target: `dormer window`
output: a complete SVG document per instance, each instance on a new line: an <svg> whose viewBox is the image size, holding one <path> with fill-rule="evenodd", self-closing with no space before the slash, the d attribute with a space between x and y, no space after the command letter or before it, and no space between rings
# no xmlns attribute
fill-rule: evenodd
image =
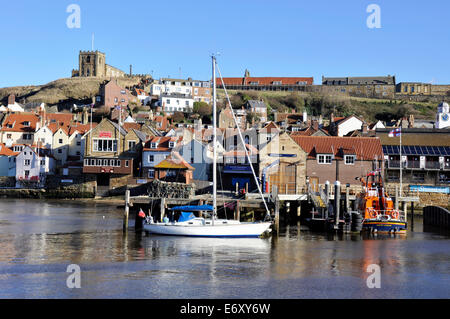
<svg viewBox="0 0 450 319"><path fill-rule="evenodd" d="M153 142L152 141L151 146L152 149L156 149L158 144Z"/></svg>
<svg viewBox="0 0 450 319"><path fill-rule="evenodd" d="M282 81L273 81L273 83L271 84L276 85L282 85Z"/></svg>
<svg viewBox="0 0 450 319"><path fill-rule="evenodd" d="M24 126L29 127L30 126L30 122L28 121L24 121L23 124Z"/></svg>
<svg viewBox="0 0 450 319"><path fill-rule="evenodd" d="M320 154L316 156L318 157L317 158L318 164L331 164L332 162L332 155L330 154Z"/></svg>
<svg viewBox="0 0 450 319"><path fill-rule="evenodd" d="M356 160L356 156L354 155L345 155L344 157L345 161L345 165L354 165Z"/></svg>
<svg viewBox="0 0 450 319"><path fill-rule="evenodd" d="M7 128L13 128L13 124L7 124L7 126L6 124Z"/></svg>
<svg viewBox="0 0 450 319"><path fill-rule="evenodd" d="M171 149L175 147L175 142L169 142L169 148L171 148Z"/></svg>

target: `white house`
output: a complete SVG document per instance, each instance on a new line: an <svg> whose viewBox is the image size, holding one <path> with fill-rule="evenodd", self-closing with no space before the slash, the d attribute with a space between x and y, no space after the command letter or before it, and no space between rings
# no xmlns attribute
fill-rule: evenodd
<svg viewBox="0 0 450 319"><path fill-rule="evenodd" d="M37 130L35 134L34 133L34 138L35 144L41 147L48 149L52 149L53 145L53 132L45 125Z"/></svg>
<svg viewBox="0 0 450 319"><path fill-rule="evenodd" d="M33 148L29 146L25 146L23 150L16 156L16 186L20 187L23 186L21 181L32 181L41 183L45 180L45 176L50 174L54 174L55 168L55 160L51 154L50 150Z"/></svg>
<svg viewBox="0 0 450 319"><path fill-rule="evenodd" d="M183 80L167 79L161 79L157 82L152 84L150 88L150 95L159 96L163 94L175 94L191 96L193 92L191 82Z"/></svg>
<svg viewBox="0 0 450 319"><path fill-rule="evenodd" d="M330 132L333 135L341 137L345 136L349 133L357 130L361 130L362 129L363 121L362 121L352 114L351 116L343 118L336 118L332 117L330 124Z"/></svg>
<svg viewBox="0 0 450 319"><path fill-rule="evenodd" d="M191 113L193 109L194 99L190 96L175 94L162 94L158 103L161 107L163 112L167 114L172 114L175 112Z"/></svg>
<svg viewBox="0 0 450 319"><path fill-rule="evenodd" d="M142 154L142 171L144 175L143 177L153 178L154 171L154 167L167 158L178 145L181 145L183 137L152 137L145 145Z"/></svg>

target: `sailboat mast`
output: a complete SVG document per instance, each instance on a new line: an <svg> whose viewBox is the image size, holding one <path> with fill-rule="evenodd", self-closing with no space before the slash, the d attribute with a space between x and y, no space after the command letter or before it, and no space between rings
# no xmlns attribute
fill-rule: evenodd
<svg viewBox="0 0 450 319"><path fill-rule="evenodd" d="M217 138L216 129L217 131L216 125L217 121L216 120L216 72L215 68L216 64L216 59L214 55L212 55L212 70L213 92L213 208L212 225L214 225L214 220L216 215L217 209L217 154L216 145Z"/></svg>

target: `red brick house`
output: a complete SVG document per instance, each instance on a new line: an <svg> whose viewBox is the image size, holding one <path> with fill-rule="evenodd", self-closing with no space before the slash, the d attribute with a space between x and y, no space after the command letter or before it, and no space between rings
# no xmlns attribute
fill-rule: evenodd
<svg viewBox="0 0 450 319"><path fill-rule="evenodd" d="M306 162L306 175L312 185L322 185L327 181L333 183L338 180L343 184L360 185L355 178L360 177L373 170L379 168L384 172L384 157L381 143L379 138L357 137L335 137L313 136L305 136L291 135L292 139L308 154Z"/></svg>

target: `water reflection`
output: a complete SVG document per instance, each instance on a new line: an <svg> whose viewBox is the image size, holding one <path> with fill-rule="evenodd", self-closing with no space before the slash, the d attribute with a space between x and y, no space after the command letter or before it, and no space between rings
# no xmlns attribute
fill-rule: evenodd
<svg viewBox="0 0 450 319"><path fill-rule="evenodd" d="M266 239L212 239L151 236L143 232L122 232L122 211L111 205L74 202L54 202L3 200L0 206L0 298L134 298L348 298L449 297L450 262L449 237L444 234L423 232L420 220L415 220L415 229L405 237L377 235L333 235L308 232L302 225L288 226L279 235ZM82 271L82 290L70 291L65 285L67 264L80 264ZM379 264L382 270L382 289L367 289L367 267L371 264Z"/></svg>

